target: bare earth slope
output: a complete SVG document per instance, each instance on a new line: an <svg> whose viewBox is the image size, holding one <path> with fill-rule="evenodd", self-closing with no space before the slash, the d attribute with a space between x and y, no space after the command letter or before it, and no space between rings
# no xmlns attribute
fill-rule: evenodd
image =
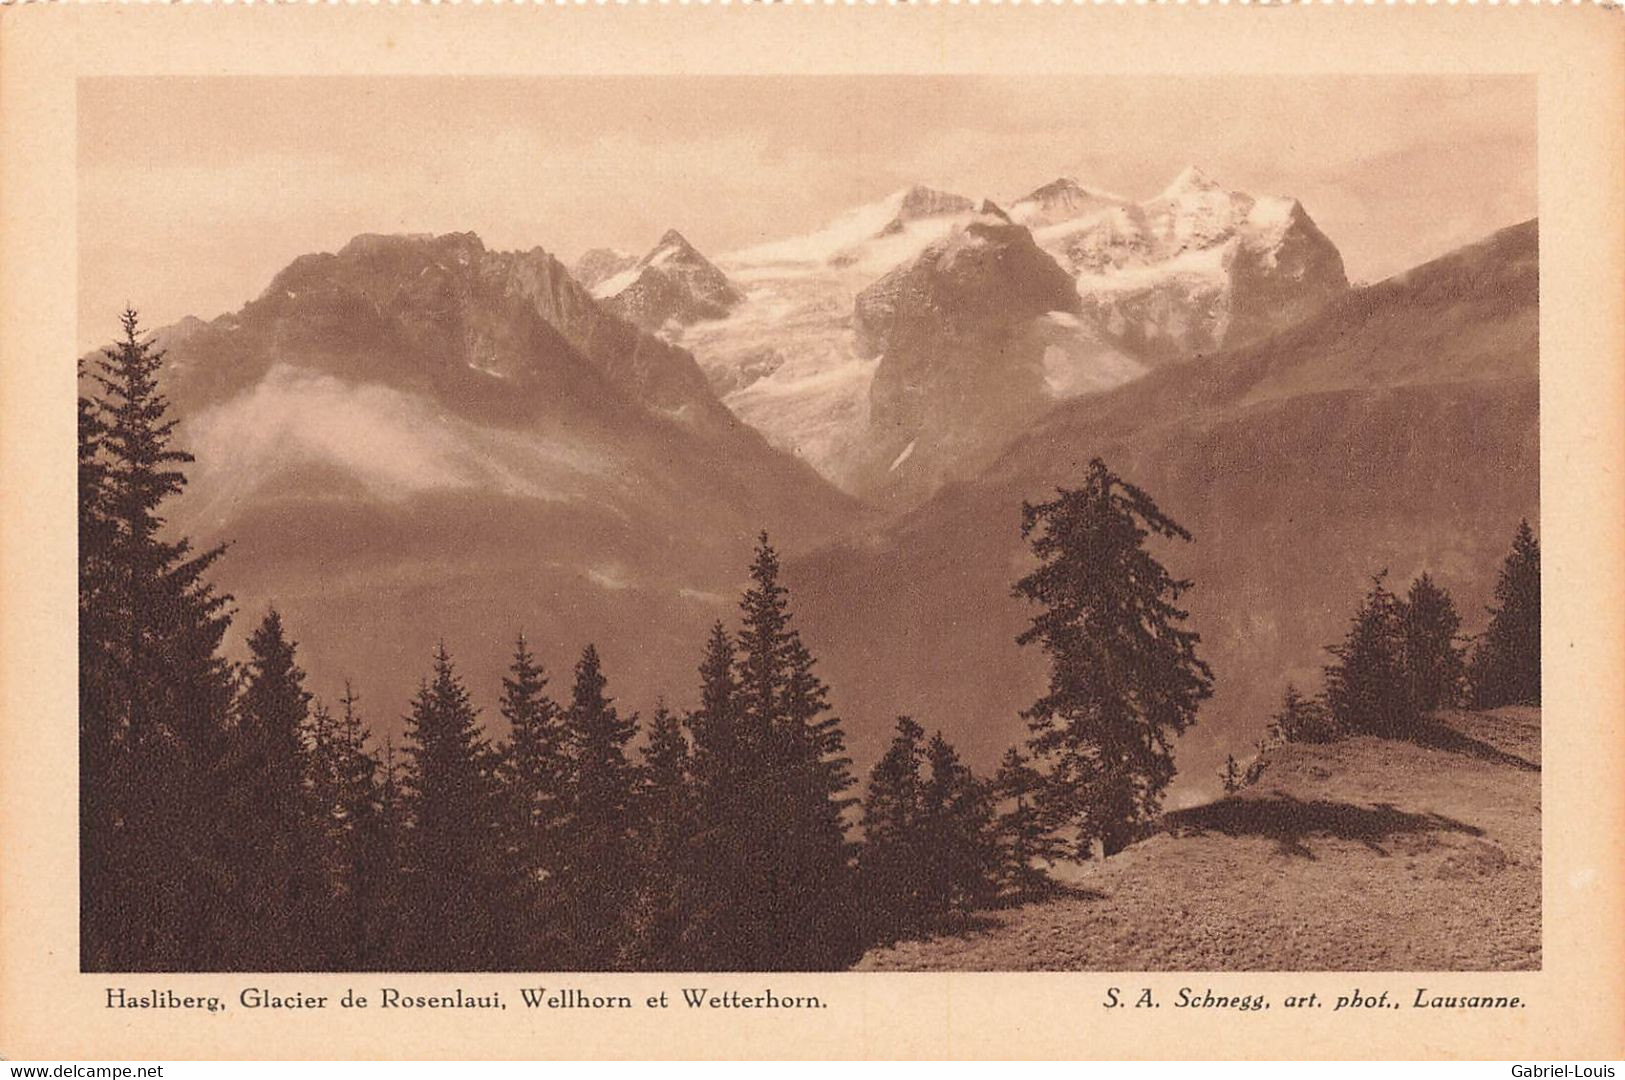
<svg viewBox="0 0 1625 1080"><path fill-rule="evenodd" d="M1086 867L1066 897L990 914L984 926L960 936L902 943L867 954L860 968L914 970L1520 970L1540 967L1540 713L1536 708L1444 715L1446 732L1430 746L1362 737L1325 745L1291 745L1278 749L1261 781L1232 798L1168 814L1163 832L1102 863Z"/></svg>

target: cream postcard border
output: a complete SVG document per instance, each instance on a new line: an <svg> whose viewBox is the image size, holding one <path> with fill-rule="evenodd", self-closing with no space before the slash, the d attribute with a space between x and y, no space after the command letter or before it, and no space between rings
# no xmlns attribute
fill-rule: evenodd
<svg viewBox="0 0 1625 1080"><path fill-rule="evenodd" d="M516 7L146 6L113 4L0 7L0 1056L8 1058L389 1057L1017 1057L1165 1058L1444 1057L1545 1060L1625 1057L1625 471L1625 18L1603 9L952 7ZM77 945L74 474L76 79L89 75L620 73L1524 73L1537 75L1540 125L1542 534L1545 568L1544 970L1518 974L846 974L768 976L613 975L537 980L514 975L120 976L80 974ZM105 986L153 986L228 996L249 985L332 994L346 987L512 988L542 982L642 997L687 985L818 994L828 1008L793 1012L654 1011L453 1013L112 1012L104 1007ZM1378 989L1518 994L1527 1008L1477 1013L1105 1011L1099 1005L1109 985L1281 994Z"/></svg>

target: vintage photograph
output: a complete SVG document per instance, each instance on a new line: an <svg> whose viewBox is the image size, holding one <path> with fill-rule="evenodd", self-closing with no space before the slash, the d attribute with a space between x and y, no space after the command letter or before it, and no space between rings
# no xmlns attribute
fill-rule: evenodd
<svg viewBox="0 0 1625 1080"><path fill-rule="evenodd" d="M79 971L86 972L1528 971L1542 961L1540 285L1536 79L1528 75L562 75L544 76L120 76L77 82Z"/></svg>

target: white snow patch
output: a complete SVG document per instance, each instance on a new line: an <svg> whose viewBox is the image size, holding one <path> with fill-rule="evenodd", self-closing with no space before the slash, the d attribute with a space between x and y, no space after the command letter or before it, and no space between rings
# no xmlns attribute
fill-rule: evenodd
<svg viewBox="0 0 1625 1080"><path fill-rule="evenodd" d="M592 289L592 294L599 299L608 299L617 295L633 284L641 275L643 267L635 266L607 278Z"/></svg>
<svg viewBox="0 0 1625 1080"><path fill-rule="evenodd" d="M887 471L895 471L910 458L917 444L917 440L912 440L904 449L892 462Z"/></svg>

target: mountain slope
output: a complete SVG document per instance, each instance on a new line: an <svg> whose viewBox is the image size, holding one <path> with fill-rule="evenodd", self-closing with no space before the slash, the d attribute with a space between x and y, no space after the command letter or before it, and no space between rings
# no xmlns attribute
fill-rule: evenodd
<svg viewBox="0 0 1625 1080"><path fill-rule="evenodd" d="M984 925L961 936L907 942L869 953L859 967L870 970L1502 971L1539 969L1541 957L1540 711L1515 708L1487 714L1455 713L1442 718L1457 738L1453 750L1363 737L1326 745L1291 744L1274 751L1260 782L1232 798L1168 814L1163 832L1102 863L1071 873L1072 895L988 915Z"/></svg>
<svg viewBox="0 0 1625 1080"><path fill-rule="evenodd" d="M1468 633L1479 631L1495 572L1520 517L1538 518L1538 284L1536 226L1529 222L1384 283L1342 295L1310 321L1243 350L1157 369L1137 382L1057 406L970 482L949 485L921 507L878 533L793 562L788 573L801 601L803 624L851 721L860 757L872 761L895 714L910 713L929 729L941 727L978 768L989 769L1003 749L1026 735L1018 711L1037 697L1046 674L1040 657L1013 644L1032 613L1010 595L1011 584L1030 563L1019 534L1020 505L1075 482L1094 455L1148 491L1196 540L1155 549L1174 573L1197 582L1186 600L1218 684L1199 725L1179 747L1178 798L1213 790L1212 768L1259 736L1286 680L1317 687L1324 645L1339 640L1370 575L1387 568L1397 587L1425 568L1454 593Z"/></svg>
<svg viewBox="0 0 1625 1080"><path fill-rule="evenodd" d="M197 455L186 494L170 513L176 526L203 542L232 541L217 575L243 612L239 632L274 602L299 640L316 690L332 697L341 677L353 677L386 732L398 716L435 643L442 638L467 669L478 699L488 700L513 634L521 629L559 674L585 642L596 639L630 708L647 707L658 693L687 694L705 626L730 613L757 531L766 528L789 550L831 536L859 513L853 501L739 421L718 401L690 355L608 312L546 252L490 253L470 234L437 237L360 237L336 253L302 257L240 311L205 324L193 319L156 335L170 350L163 383L182 421L177 442Z"/></svg>

